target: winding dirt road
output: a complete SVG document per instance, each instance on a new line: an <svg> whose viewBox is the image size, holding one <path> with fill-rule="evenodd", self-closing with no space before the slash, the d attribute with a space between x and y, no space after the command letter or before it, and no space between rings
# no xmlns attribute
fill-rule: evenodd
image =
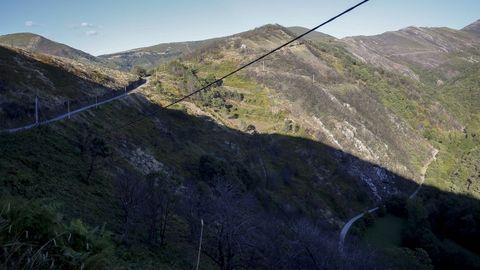
<svg viewBox="0 0 480 270"><path fill-rule="evenodd" d="M39 126L47 125L70 117L81 112L97 107L101 105L109 103L116 100L120 99L136 92L142 88L149 84L149 80L150 79L146 78L145 82L135 88L117 96L94 104L88 105L70 112L59 115L53 118L36 123L31 124L20 127L2 130L0 130L0 133L14 133L19 132L33 128Z"/></svg>
<svg viewBox="0 0 480 270"><path fill-rule="evenodd" d="M339 246L340 250L344 250L343 249L344 242L349 230L354 223L358 220L362 218L366 213L372 213L378 210L379 208L380 207L375 207L370 209L355 216L345 223L345 224L340 232ZM439 150L435 148L433 148L432 154L430 158L424 166L422 167L421 172L421 180L418 186L415 190L409 197L409 199L411 199L415 197L420 190L423 185L428 168L432 162L436 160Z"/></svg>

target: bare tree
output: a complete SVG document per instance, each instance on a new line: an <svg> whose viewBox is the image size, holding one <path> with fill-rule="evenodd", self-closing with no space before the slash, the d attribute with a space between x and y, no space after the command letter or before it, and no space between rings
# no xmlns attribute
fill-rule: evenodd
<svg viewBox="0 0 480 270"><path fill-rule="evenodd" d="M205 216L206 204L211 195L210 187L203 182L197 182L189 181L186 185L182 190L181 194L182 198L180 201L178 209L181 214L185 219L189 225L190 233L189 238L191 242L196 241L198 235L200 231L200 227L198 221Z"/></svg>
<svg viewBox="0 0 480 270"><path fill-rule="evenodd" d="M87 169L83 180L88 183L95 170L96 164L99 158L107 158L110 154L110 150L104 140L100 138L95 136L95 132L86 124L80 124L78 133L76 133L76 138L72 141L78 148L80 152L80 155L83 161L88 164L88 169Z"/></svg>
<svg viewBox="0 0 480 270"><path fill-rule="evenodd" d="M219 266L220 270L231 270L243 268L247 269L251 267L255 256L252 246L253 242L251 236L257 225L257 219L255 213L255 207L257 204L253 197L247 194L243 194L239 192L238 188L230 184L218 183L213 189L213 196L208 200L207 209L205 215L206 229L203 253Z"/></svg>
<svg viewBox="0 0 480 270"><path fill-rule="evenodd" d="M285 269L284 267L298 252L292 250L292 246L286 236L286 227L283 222L283 221L271 215L263 214L263 216L261 225L255 233L254 239L255 241L254 245L258 257L256 261L258 268L270 270Z"/></svg>
<svg viewBox="0 0 480 270"><path fill-rule="evenodd" d="M145 192L142 207L143 215L147 229L147 240L153 243L157 243L160 239L160 245L165 245L166 232L168 224L175 202L175 186L170 178L157 174L152 174L147 177L147 181L145 183Z"/></svg>
<svg viewBox="0 0 480 270"><path fill-rule="evenodd" d="M91 128L90 128L85 124L79 124L80 126L76 129L80 131L75 133L76 138L76 142L75 143L79 149L82 159L87 159L87 155L89 147L90 144L94 137L94 134Z"/></svg>
<svg viewBox="0 0 480 270"><path fill-rule="evenodd" d="M88 151L88 161L89 165L85 178L85 182L89 183L90 178L94 172L96 163L99 158L105 158L109 156L110 154L110 150L109 148L103 139L96 137L94 138L93 138L89 144Z"/></svg>
<svg viewBox="0 0 480 270"><path fill-rule="evenodd" d="M145 192L141 182L143 181L140 177L133 174L125 174L115 179L114 188L115 196L119 204L121 212L121 222L123 229L121 240L127 240L128 238L129 232L133 223L139 207L142 201L144 192Z"/></svg>
<svg viewBox="0 0 480 270"><path fill-rule="evenodd" d="M187 220L191 220L192 241L199 238L199 221L202 217L205 222L202 247L202 253L218 266L219 270L258 269L284 270L291 269L368 269L377 268L382 265L374 264L378 259L374 253L363 248L357 248L352 251L338 252L337 239L338 232L324 225L313 224L310 220L295 215L287 217L269 214L264 212L251 194L241 191L236 185L218 181L211 186L206 186L204 182L199 185L190 185L184 194L184 203L183 212Z"/></svg>

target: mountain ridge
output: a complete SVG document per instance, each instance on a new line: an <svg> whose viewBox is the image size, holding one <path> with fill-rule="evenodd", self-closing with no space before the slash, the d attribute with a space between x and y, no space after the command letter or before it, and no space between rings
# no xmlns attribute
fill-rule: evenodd
<svg viewBox="0 0 480 270"><path fill-rule="evenodd" d="M138 65L147 68L152 68L158 65L183 56L196 50L227 38L244 34L253 30L248 30L239 33L227 36L194 41L187 41L164 43L138 48L128 50L114 53L106 54L98 56L100 58L112 61L119 65L124 70L130 70L133 66ZM324 39L334 38L334 37L318 32L314 32L309 37L317 40ZM297 26L287 28L294 34L299 34L309 29ZM274 25L275 24L268 24L255 28L258 29Z"/></svg>
<svg viewBox="0 0 480 270"><path fill-rule="evenodd" d="M473 32L477 34L478 36L480 33L480 19L468 25L461 29L464 31Z"/></svg>
<svg viewBox="0 0 480 270"><path fill-rule="evenodd" d="M87 53L64 44L53 41L42 36L34 33L25 32L23 33L17 33L0 36L0 44L8 46L20 48L28 50L34 52L63 57L75 60L81 60L86 61L99 62L99 60L94 56Z"/></svg>

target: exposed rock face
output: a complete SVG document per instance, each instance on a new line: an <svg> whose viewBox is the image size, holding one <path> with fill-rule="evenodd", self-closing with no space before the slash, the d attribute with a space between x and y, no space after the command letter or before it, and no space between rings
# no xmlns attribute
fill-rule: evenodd
<svg viewBox="0 0 480 270"><path fill-rule="evenodd" d="M406 183L398 176L383 168L378 166L370 166L370 165L351 158L347 155L338 151L337 155L341 160L341 167L344 172L352 177L356 177L360 178L368 189L370 190L372 199L377 202L387 198L393 195L411 192L414 188L414 186ZM403 183L405 185L399 185L399 183Z"/></svg>
<svg viewBox="0 0 480 270"><path fill-rule="evenodd" d="M147 153L140 148L136 148L128 157L132 165L138 168L140 172L146 175L153 173L162 173L165 175L170 175L169 171L165 165L159 161L152 155Z"/></svg>

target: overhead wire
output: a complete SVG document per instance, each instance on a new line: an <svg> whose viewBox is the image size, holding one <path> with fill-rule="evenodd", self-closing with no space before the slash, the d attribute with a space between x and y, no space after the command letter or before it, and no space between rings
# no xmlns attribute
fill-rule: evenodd
<svg viewBox="0 0 480 270"><path fill-rule="evenodd" d="M135 124L144 120L158 113L163 109L169 108L176 104L181 102L198 93L206 90L213 86L223 82L223 80L233 75L246 68L263 59L285 47L294 42L302 38L315 31L321 27L327 24L352 11L358 7L368 2L370 0L364 0L336 15L316 26L312 28L300 35L295 37L287 42L279 46L249 62L230 72L200 88L192 92L177 99L165 106L158 109L152 111L137 119L135 119L127 123L115 128L115 130L122 129Z"/></svg>
<svg viewBox="0 0 480 270"><path fill-rule="evenodd" d="M162 110L173 106L191 97L196 94L206 90L215 85L217 85L227 78L254 64L259 61L300 39L315 31L321 27L327 24L352 11L362 5L368 2L370 0L364 0L347 9L331 18L312 28L311 28L302 34L295 37L279 46L247 63L242 65L238 68L207 84L196 90L173 101L167 105L147 112L141 115L135 119L127 123L117 126L112 127L104 132L108 133L120 130L139 123L147 119L156 114ZM121 159L121 158L112 161L115 162ZM55 129L54 132L59 133ZM104 166L99 166L99 168Z"/></svg>

